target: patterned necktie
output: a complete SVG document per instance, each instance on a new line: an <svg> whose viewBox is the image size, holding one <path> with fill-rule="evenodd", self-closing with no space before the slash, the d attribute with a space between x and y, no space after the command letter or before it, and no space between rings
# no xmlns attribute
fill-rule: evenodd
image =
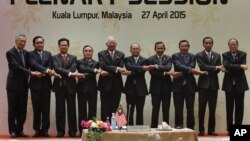
<svg viewBox="0 0 250 141"><path fill-rule="evenodd" d="M19 55L20 55L23 66L25 67L25 61L24 57L23 50L21 50L19 51Z"/></svg>
<svg viewBox="0 0 250 141"><path fill-rule="evenodd" d="M183 54L183 59L186 66L188 65L189 61L188 55L186 53L184 56Z"/></svg>
<svg viewBox="0 0 250 141"><path fill-rule="evenodd" d="M43 58L42 53L43 52L38 52L39 55L41 60L42 60L42 56Z"/></svg>
<svg viewBox="0 0 250 141"><path fill-rule="evenodd" d="M63 55L63 62L66 63L67 61L67 55Z"/></svg>
<svg viewBox="0 0 250 141"><path fill-rule="evenodd" d="M88 60L87 62L87 66L90 67L92 63L91 60Z"/></svg>
<svg viewBox="0 0 250 141"><path fill-rule="evenodd" d="M158 57L160 65L162 65L162 57Z"/></svg>

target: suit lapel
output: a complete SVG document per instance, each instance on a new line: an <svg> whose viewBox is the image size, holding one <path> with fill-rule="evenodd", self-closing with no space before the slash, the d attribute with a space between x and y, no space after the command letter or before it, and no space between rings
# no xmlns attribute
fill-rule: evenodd
<svg viewBox="0 0 250 141"><path fill-rule="evenodd" d="M240 57L240 53L238 51L235 56L235 58L234 62L237 63L238 62Z"/></svg>
<svg viewBox="0 0 250 141"><path fill-rule="evenodd" d="M14 46L13 48L13 52L17 59L19 63L19 65L23 66L23 64L21 58L21 57L18 51ZM26 56L25 54L24 59Z"/></svg>
<svg viewBox="0 0 250 141"><path fill-rule="evenodd" d="M156 64L160 64L160 62L157 55L155 55L154 58Z"/></svg>
<svg viewBox="0 0 250 141"><path fill-rule="evenodd" d="M139 56L137 62L138 63L134 63L138 66L140 65L142 60L141 56Z"/></svg>
<svg viewBox="0 0 250 141"><path fill-rule="evenodd" d="M109 51L107 49L105 53L107 57L107 61L108 60L111 65L113 61L112 62L112 57L110 55ZM114 56L115 58L115 55Z"/></svg>
<svg viewBox="0 0 250 141"><path fill-rule="evenodd" d="M61 66L63 66L63 59L61 54L58 54L56 57L57 61L60 65Z"/></svg>
<svg viewBox="0 0 250 141"><path fill-rule="evenodd" d="M40 64L44 64L43 63L42 59L37 51L34 51L34 54L36 58L39 62Z"/></svg>
<svg viewBox="0 0 250 141"><path fill-rule="evenodd" d="M92 59L89 61L85 59L83 59L83 62L85 66L90 67L91 67L93 63Z"/></svg>
<svg viewBox="0 0 250 141"><path fill-rule="evenodd" d="M212 50L211 57L211 64L217 63L216 62L217 58L218 60L218 55L216 55Z"/></svg>
<svg viewBox="0 0 250 141"><path fill-rule="evenodd" d="M182 63L183 64L186 66L188 66L189 60L189 54L184 55L180 53L179 55L180 59L180 60Z"/></svg>
<svg viewBox="0 0 250 141"><path fill-rule="evenodd" d="M167 57L168 56L164 55L162 57L162 65L166 63L167 61Z"/></svg>
<svg viewBox="0 0 250 141"><path fill-rule="evenodd" d="M209 60L207 55L205 51L205 49L202 53L202 55L204 59L208 64L209 62Z"/></svg>
<svg viewBox="0 0 250 141"><path fill-rule="evenodd" d="M229 56L232 63L235 63L233 56L231 52L229 52L228 55ZM237 57L237 54L236 55Z"/></svg>

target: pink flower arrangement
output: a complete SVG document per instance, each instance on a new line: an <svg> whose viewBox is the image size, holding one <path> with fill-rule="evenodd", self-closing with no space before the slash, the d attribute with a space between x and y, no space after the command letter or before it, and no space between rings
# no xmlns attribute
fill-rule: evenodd
<svg viewBox="0 0 250 141"><path fill-rule="evenodd" d="M101 141L101 137L103 132L107 131L111 131L110 124L109 122L105 122L98 120L95 118L93 118L93 120L84 121L84 120L81 121L81 125L84 129L88 129L87 141Z"/></svg>
<svg viewBox="0 0 250 141"><path fill-rule="evenodd" d="M87 120L89 121L82 120L81 125L84 129L94 130L98 132L99 131L104 131L102 132L107 131L111 131L110 124L109 122L104 122L100 120L98 120L95 118L92 119L94 120Z"/></svg>

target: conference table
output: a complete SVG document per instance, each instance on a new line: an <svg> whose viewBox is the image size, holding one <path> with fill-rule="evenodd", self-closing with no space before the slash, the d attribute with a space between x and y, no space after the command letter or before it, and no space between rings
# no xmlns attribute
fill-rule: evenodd
<svg viewBox="0 0 250 141"><path fill-rule="evenodd" d="M179 129L173 129L165 131L166 130L160 130L152 128L148 131L138 131L134 132L123 130L119 130L107 132L103 133L101 137L101 141L198 141L198 138L194 130L188 129L189 128ZM84 129L82 137L82 141L87 141L87 137L88 131Z"/></svg>

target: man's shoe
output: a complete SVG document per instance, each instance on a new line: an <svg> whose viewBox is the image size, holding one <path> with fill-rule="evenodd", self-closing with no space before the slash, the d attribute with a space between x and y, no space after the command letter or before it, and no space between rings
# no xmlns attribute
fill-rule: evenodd
<svg viewBox="0 0 250 141"><path fill-rule="evenodd" d="M80 131L79 134L80 137L82 137L82 131Z"/></svg>
<svg viewBox="0 0 250 141"><path fill-rule="evenodd" d="M41 135L44 137L49 137L51 136L47 133L49 132L45 132Z"/></svg>
<svg viewBox="0 0 250 141"><path fill-rule="evenodd" d="M183 126L181 125L179 126L175 126L176 129L183 129Z"/></svg>
<svg viewBox="0 0 250 141"><path fill-rule="evenodd" d="M15 132L11 132L13 133L10 133L10 137L13 138L17 138L17 134Z"/></svg>
<svg viewBox="0 0 250 141"><path fill-rule="evenodd" d="M213 136L218 136L218 134L214 132L208 132L208 135Z"/></svg>
<svg viewBox="0 0 250 141"><path fill-rule="evenodd" d="M39 132L35 132L33 136L34 137L40 137L40 136Z"/></svg>
<svg viewBox="0 0 250 141"><path fill-rule="evenodd" d="M57 136L55 137L60 138L64 137L64 134L62 133L57 133Z"/></svg>
<svg viewBox="0 0 250 141"><path fill-rule="evenodd" d="M21 131L18 135L18 137L28 137L28 135L27 135L22 132Z"/></svg>
<svg viewBox="0 0 250 141"><path fill-rule="evenodd" d="M198 136L204 136L205 135L204 132L199 132Z"/></svg>
<svg viewBox="0 0 250 141"><path fill-rule="evenodd" d="M76 133L69 133L69 136L72 137L76 137Z"/></svg>

